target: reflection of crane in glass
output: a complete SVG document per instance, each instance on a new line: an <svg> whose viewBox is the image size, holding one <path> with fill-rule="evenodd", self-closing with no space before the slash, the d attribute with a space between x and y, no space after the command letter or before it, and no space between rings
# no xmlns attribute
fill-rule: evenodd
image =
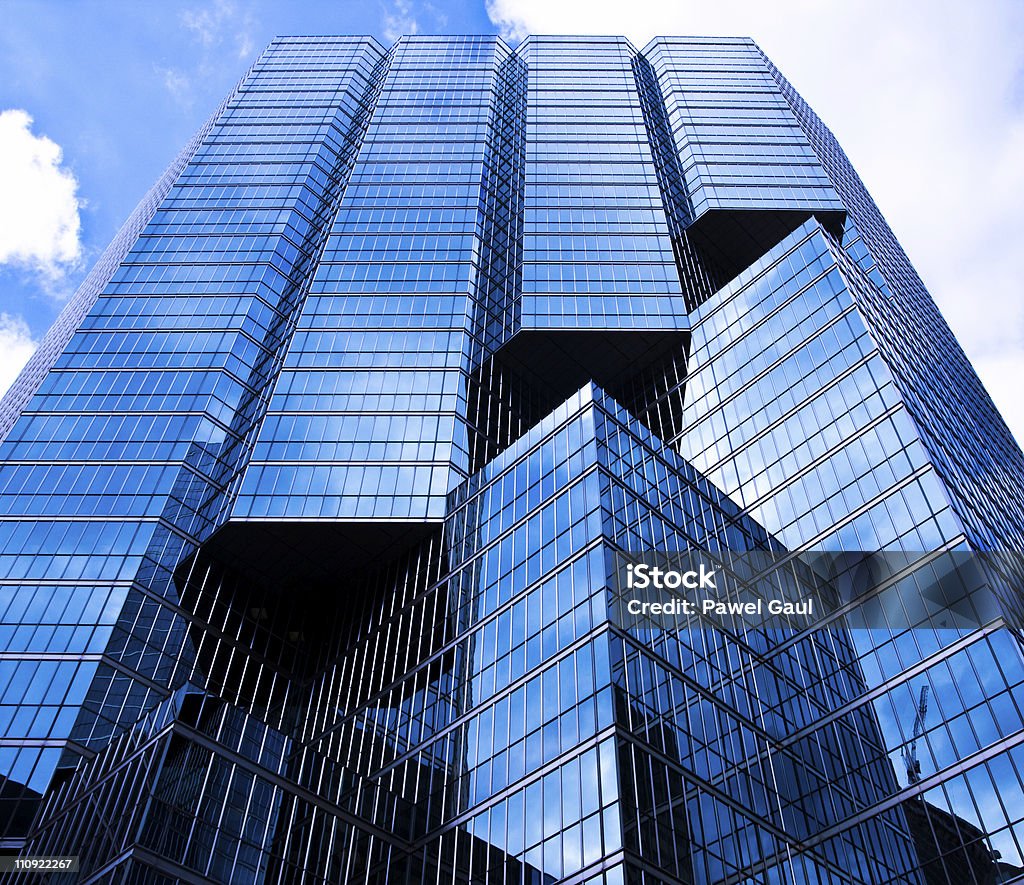
<svg viewBox="0 0 1024 885"><path fill-rule="evenodd" d="M909 784L917 784L921 778L921 764L917 754L917 741L923 731L928 702L929 685L926 684L921 688L918 707L913 729L913 735L909 747L909 751L903 754L903 759L906 765L908 781Z"/></svg>

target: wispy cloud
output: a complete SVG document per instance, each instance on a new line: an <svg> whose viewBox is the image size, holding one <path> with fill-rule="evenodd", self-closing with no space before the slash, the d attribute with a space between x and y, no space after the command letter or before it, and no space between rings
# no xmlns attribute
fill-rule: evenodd
<svg viewBox="0 0 1024 885"><path fill-rule="evenodd" d="M0 312L0 397L5 393L36 348L38 342L33 339L29 327L22 317Z"/></svg>
<svg viewBox="0 0 1024 885"><path fill-rule="evenodd" d="M39 283L48 290L57 289L65 274L76 266L82 256L80 212L83 204L78 195L78 182L71 170L64 166L62 148L49 138L32 132L33 119L25 110L11 109L0 112L0 218L0 263L39 273Z"/></svg>
<svg viewBox="0 0 1024 885"><path fill-rule="evenodd" d="M848 4L793 0L753 3L739 0L609 3L574 0L486 0L487 14L507 39L517 41L529 33L624 34L640 47L657 34L736 35L753 36L836 134L914 262L1019 440L1024 441L1024 416L1020 406L1019 383L1008 384L1003 373L1024 362L1024 301L1020 279L1020 208L1024 203L1024 118L1024 4L1003 0L972 4L940 0L928 3L895 3L885 0Z"/></svg>
<svg viewBox="0 0 1024 885"><path fill-rule="evenodd" d="M214 0L210 4L181 11L180 19L182 24L202 46L210 49L227 47L233 51L239 59L247 59L253 50L253 36L254 20L248 9L240 10L231 0Z"/></svg>
<svg viewBox="0 0 1024 885"><path fill-rule="evenodd" d="M413 10L413 4L408 0L393 0L388 6L384 7L383 18L383 35L386 40L393 42L403 35L413 35L420 32L420 25Z"/></svg>
<svg viewBox="0 0 1024 885"><path fill-rule="evenodd" d="M183 10L179 16L180 23L198 50L198 59L190 66L167 67L155 64L154 69L174 101L183 107L191 109L200 87L226 59L250 60L256 48L256 22L249 8L241 8L229 0L213 0L213 2Z"/></svg>
<svg viewBox="0 0 1024 885"><path fill-rule="evenodd" d="M193 100L193 79L182 70L155 65L154 67L161 79L165 88L179 105L186 107L191 107Z"/></svg>

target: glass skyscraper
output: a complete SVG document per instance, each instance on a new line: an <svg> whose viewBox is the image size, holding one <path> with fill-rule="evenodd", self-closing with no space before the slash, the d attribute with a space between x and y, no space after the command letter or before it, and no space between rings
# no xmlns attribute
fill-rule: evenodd
<svg viewBox="0 0 1024 885"><path fill-rule="evenodd" d="M875 883L992 885L1024 878L1024 568L1024 457L901 248L829 131L750 39L657 38L640 51L620 37L530 37L514 50L495 37L404 37L388 49L369 37L275 39L137 208L0 405L0 848L25 855L78 855L80 871L46 881L133 883L445 883L617 885ZM805 555L889 565L813 623L757 624L701 615L675 621L623 618L622 559L697 554L739 582L753 555L820 579ZM984 579L998 605L982 614L924 605L949 556L994 555ZM822 580L833 590L850 575L834 568Z"/></svg>

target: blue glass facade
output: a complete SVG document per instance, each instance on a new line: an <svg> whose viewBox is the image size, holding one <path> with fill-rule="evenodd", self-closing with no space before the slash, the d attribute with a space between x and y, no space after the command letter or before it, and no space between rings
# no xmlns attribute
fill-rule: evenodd
<svg viewBox="0 0 1024 885"><path fill-rule="evenodd" d="M292 37L276 39L145 199L0 407L0 832L6 850L81 857L81 882L650 883L999 883L1024 874L1024 665L1019 578L1011 556L996 589L1003 613L966 626L907 610L860 627L878 599L921 597L945 553L1024 553L1024 458L889 229L827 129L749 39L659 38L640 51L621 38L530 37L514 51L495 37L404 37L389 49L368 38ZM899 552L902 566L826 623L769 630L700 618L675 625L621 619L620 555L697 552L737 574L739 554Z"/></svg>

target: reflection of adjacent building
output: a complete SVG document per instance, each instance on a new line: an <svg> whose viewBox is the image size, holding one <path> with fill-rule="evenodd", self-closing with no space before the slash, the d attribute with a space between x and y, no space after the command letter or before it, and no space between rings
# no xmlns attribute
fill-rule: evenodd
<svg viewBox="0 0 1024 885"><path fill-rule="evenodd" d="M920 796L903 801L902 806L917 852L926 885L947 885L951 883L968 882L980 885L995 885L1017 881L1024 877L1024 867L1002 863L998 854L989 847L987 834L966 820L931 804Z"/></svg>
<svg viewBox="0 0 1024 885"><path fill-rule="evenodd" d="M580 883L931 883L937 853L947 876L1008 876L1021 862L1024 666L1019 641L996 616L952 629L923 615L878 621L856 641L839 624L812 631L626 624L616 616L616 552L700 550L724 562L747 550L911 551L891 585L909 594L932 585L934 550L1024 549L1022 456L833 138L750 40L660 37L641 52L621 38L531 38L514 50L495 37L416 37L386 48L367 38L285 38L275 41L150 196L0 411L0 600L3 634L0 773L34 791L2 791L4 838L35 853L82 855L82 881ZM909 739L905 713L926 681L936 708L921 774L947 790L907 799L889 761Z"/></svg>

